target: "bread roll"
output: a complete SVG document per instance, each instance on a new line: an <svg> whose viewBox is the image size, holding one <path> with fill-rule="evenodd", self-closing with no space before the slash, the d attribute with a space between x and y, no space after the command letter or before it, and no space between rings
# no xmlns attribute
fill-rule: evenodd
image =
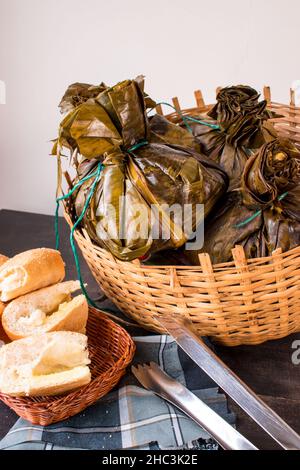
<svg viewBox="0 0 300 470"><path fill-rule="evenodd" d="M19 296L59 282L63 280L65 275L65 270L64 263L59 252L55 250L46 248L38 248L21 253L6 261L0 268L0 301L5 302L11 300Z"/></svg>
<svg viewBox="0 0 300 470"><path fill-rule="evenodd" d="M44 332L64 330L85 333L86 324L88 316L88 305L84 295L80 295L72 299L70 294L80 289L80 285L79 281L68 281L38 290L20 297L10 302L3 312L2 319L2 326L8 337L13 340L20 339L24 337Z"/></svg>
<svg viewBox="0 0 300 470"><path fill-rule="evenodd" d="M87 349L87 337L79 333L69 332L52 332L29 337L4 345L0 350L0 392L12 396L33 396L61 394L80 387L89 383L91 379L90 371L88 366L90 362Z"/></svg>
<svg viewBox="0 0 300 470"><path fill-rule="evenodd" d="M4 303L0 301L0 319L3 313L5 308L5 304Z"/></svg>
<svg viewBox="0 0 300 470"><path fill-rule="evenodd" d="M7 261L8 261L9 258L4 255L0 254L0 267ZM5 307L5 305L0 299L0 319L1 317Z"/></svg>
<svg viewBox="0 0 300 470"><path fill-rule="evenodd" d="M4 255L0 254L0 267L7 261L8 261L9 258Z"/></svg>

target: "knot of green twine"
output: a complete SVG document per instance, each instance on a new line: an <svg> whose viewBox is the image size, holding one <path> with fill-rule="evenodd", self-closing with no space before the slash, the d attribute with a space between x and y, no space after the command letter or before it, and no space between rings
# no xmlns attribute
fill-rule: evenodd
<svg viewBox="0 0 300 470"><path fill-rule="evenodd" d="M220 130L220 126L215 124L212 124L202 120L188 116L185 116L185 119L189 121L205 125L206 126L216 130Z"/></svg>
<svg viewBox="0 0 300 470"><path fill-rule="evenodd" d="M131 153L140 148L146 145L148 145L149 142L147 140L143 140L135 144L128 149L127 150L128 153Z"/></svg>
<svg viewBox="0 0 300 470"><path fill-rule="evenodd" d="M184 115L181 110L178 109L174 106L167 102L158 102L156 106L160 105L164 105L172 108L181 118L184 124L188 130L192 133L193 133L193 131L188 121L198 123L206 126L216 130L220 130L220 126L215 124L212 124L206 121L200 120L196 118ZM150 112L156 108L152 108L148 111Z"/></svg>
<svg viewBox="0 0 300 470"><path fill-rule="evenodd" d="M236 228L240 228L246 225L262 214L262 209L261 209L257 211L251 216L245 220L235 225ZM278 201L280 201L284 199L288 194L288 192L286 192L284 193L278 197Z"/></svg>
<svg viewBox="0 0 300 470"><path fill-rule="evenodd" d="M99 180L101 172L104 167L102 163L99 163L96 171L85 177L76 183L70 192L65 195L61 196L56 199L55 225L56 245L56 249L59 250L59 231L58 227L59 213L59 205L61 201L67 199L86 181L94 177L95 177L90 190L82 211L80 215L77 219L72 228L70 234L70 243L74 258L78 277L82 291L87 299L88 303L94 307L97 307L96 303L90 298L86 290L82 277L79 259L77 249L75 244L74 233L76 229L83 219L92 198L94 194L96 186Z"/></svg>

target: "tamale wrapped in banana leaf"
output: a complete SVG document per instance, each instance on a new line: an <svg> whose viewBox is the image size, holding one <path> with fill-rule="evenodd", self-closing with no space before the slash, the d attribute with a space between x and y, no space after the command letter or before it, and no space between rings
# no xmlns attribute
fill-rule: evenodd
<svg viewBox="0 0 300 470"><path fill-rule="evenodd" d="M83 220L86 229L90 236L96 243L112 252L119 259L130 260L170 248L175 248L184 245L200 222L198 205L204 204L204 217L210 212L217 201L227 189L228 181L226 173L214 162L191 148L168 144L164 142L152 142L143 91L135 80L126 80L100 93L93 103L84 103L75 110L75 118L67 116L70 121L69 134L75 139L81 154L87 159L80 163L77 170L80 177L90 174L104 153L103 171ZM81 213L93 182L93 179L86 181L79 190L74 201L77 214ZM91 106L90 122L93 116L94 127L84 127L80 118L81 107L87 113L86 106ZM187 204L193 209L184 220L179 220L171 209L175 207L183 210Z"/></svg>
<svg viewBox="0 0 300 470"><path fill-rule="evenodd" d="M229 176L230 182L230 190L234 189L239 187L242 173L248 158L263 144L276 138L276 131L272 125L268 120L275 115L267 110L267 101L259 101L259 94L252 88L248 86L239 85L221 89L218 93L217 98L217 102L213 108L207 113L207 116L195 116L200 120L205 121L207 125L196 122L188 122L193 131L196 141L200 143L203 152L223 167ZM218 125L219 129L213 127Z"/></svg>
<svg viewBox="0 0 300 470"><path fill-rule="evenodd" d="M270 255L275 249L280 248L284 251L291 249L300 244L300 153L290 141L277 139L263 145L247 162L242 177L241 190L233 191L228 193L222 206L217 208L205 224L205 239L204 246L200 251L209 253L213 263L227 262L232 259L232 249L236 245L242 245L248 258L261 257ZM194 264L198 264L198 251L186 251L186 254Z"/></svg>

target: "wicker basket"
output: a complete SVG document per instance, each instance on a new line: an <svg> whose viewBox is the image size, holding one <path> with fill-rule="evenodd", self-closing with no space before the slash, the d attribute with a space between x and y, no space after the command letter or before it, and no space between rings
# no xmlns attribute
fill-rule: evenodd
<svg viewBox="0 0 300 470"><path fill-rule="evenodd" d="M200 266L153 266L143 265L139 261L125 262L117 260L108 252L92 243L87 233L76 231L76 240L94 276L102 290L122 311L147 329L163 333L156 316L171 312L190 318L199 334L212 337L215 341L231 346L242 344L258 344L268 340L280 338L300 330L300 246L285 253L277 249L271 257L247 260L242 247L236 246L233 251L234 261L216 265L212 265L209 255L204 253L199 256ZM294 106L294 97L292 92L290 106L270 102L270 88L265 87L264 94L270 108L283 116L273 120L279 135L290 138L300 147L300 109ZM211 107L205 105L200 91L195 91L197 107L180 111L184 114L191 114L206 111ZM180 118L176 112L167 117L176 123ZM178 99L174 97L173 102L176 109L180 109ZM70 218L66 213L67 222L72 225ZM158 107L157 112L162 114L162 109Z"/></svg>
<svg viewBox="0 0 300 470"><path fill-rule="evenodd" d="M124 329L109 319L103 314L90 307L89 317L87 326L88 344L91 361L90 370L91 368L92 379L89 384L77 390L61 396L41 397L26 397L18 398L9 396L4 394L0 394L0 399L20 416L34 424L47 425L64 420L84 410L110 391L119 381L125 373L127 367L132 360L135 350L135 346L131 338Z"/></svg>

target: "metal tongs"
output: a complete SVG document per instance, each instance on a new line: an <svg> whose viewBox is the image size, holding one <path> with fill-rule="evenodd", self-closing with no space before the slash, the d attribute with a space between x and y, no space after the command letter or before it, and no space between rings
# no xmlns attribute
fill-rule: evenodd
<svg viewBox="0 0 300 470"><path fill-rule="evenodd" d="M156 318L159 322L178 344L199 367L218 384L225 393L229 396L263 429L285 450L293 450L300 449L300 436L278 415L266 404L206 345L204 341L195 334L192 322L186 318L182 319L175 315L161 316L156 315ZM197 403L189 395L189 402L193 407L187 412L184 408L180 408L194 419L193 410L197 410L197 414L203 413L201 420L207 422L200 425L209 431L224 448L241 449L249 448L256 449L249 441L239 434L226 434L228 428L223 424L224 433L221 438L225 436L225 442L220 442L220 438L215 435L219 433L217 427L221 425L220 421L217 422L215 416L208 416L207 411ZM164 384L168 384L171 390L171 382L164 377ZM190 391L181 389L182 394L188 392L198 400ZM133 373L139 378L137 369L133 369ZM152 382L155 376L151 372ZM160 394L152 388L151 388L155 393ZM210 431L207 427L209 423Z"/></svg>
<svg viewBox="0 0 300 470"><path fill-rule="evenodd" d="M151 362L150 364L140 364L136 366L132 366L132 371L135 376L143 386L173 404L186 414L209 433L225 450L257 450L256 447L201 400L184 386L169 376L155 363Z"/></svg>

